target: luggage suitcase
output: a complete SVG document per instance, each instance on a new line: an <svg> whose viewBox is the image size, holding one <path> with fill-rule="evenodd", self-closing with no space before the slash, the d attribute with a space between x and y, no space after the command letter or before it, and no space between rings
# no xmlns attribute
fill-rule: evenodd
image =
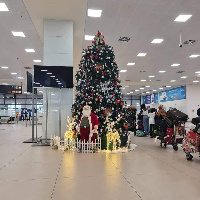
<svg viewBox="0 0 200 200"><path fill-rule="evenodd" d="M174 124L172 120L168 117L165 118L166 123L169 128L173 128Z"/></svg>
<svg viewBox="0 0 200 200"><path fill-rule="evenodd" d="M168 116L171 120L175 121L179 121L186 122L188 118L188 115L187 115L180 111L175 108L167 112L167 118Z"/></svg>
<svg viewBox="0 0 200 200"><path fill-rule="evenodd" d="M165 136L164 140L166 143L170 143L171 141L171 140L174 130L173 128L167 128L166 138Z"/></svg>

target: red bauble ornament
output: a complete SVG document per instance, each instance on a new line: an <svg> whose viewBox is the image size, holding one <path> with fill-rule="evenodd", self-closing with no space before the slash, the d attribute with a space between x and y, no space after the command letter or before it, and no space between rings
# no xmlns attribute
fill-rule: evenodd
<svg viewBox="0 0 200 200"><path fill-rule="evenodd" d="M119 104L122 106L125 104L122 102Z"/></svg>
<svg viewBox="0 0 200 200"><path fill-rule="evenodd" d="M93 39L92 43L94 44L95 42Z"/></svg>
<svg viewBox="0 0 200 200"><path fill-rule="evenodd" d="M112 95L115 96L115 94Z"/></svg>
<svg viewBox="0 0 200 200"><path fill-rule="evenodd" d="M97 56L96 54L95 59L98 59L98 55Z"/></svg>

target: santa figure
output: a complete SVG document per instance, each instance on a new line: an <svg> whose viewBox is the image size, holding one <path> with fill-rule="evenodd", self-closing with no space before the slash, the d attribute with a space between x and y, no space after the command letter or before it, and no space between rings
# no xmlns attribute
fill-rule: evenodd
<svg viewBox="0 0 200 200"><path fill-rule="evenodd" d="M90 106L87 105L83 107L83 113L80 119L79 124L79 130L81 138L81 141L90 142L95 142L95 137L98 132L97 133L99 123L96 115L92 113L91 112Z"/></svg>

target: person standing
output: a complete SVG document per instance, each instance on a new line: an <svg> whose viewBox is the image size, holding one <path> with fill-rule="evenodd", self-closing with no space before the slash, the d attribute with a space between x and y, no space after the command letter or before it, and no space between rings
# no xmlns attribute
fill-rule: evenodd
<svg viewBox="0 0 200 200"><path fill-rule="evenodd" d="M23 120L24 122L24 112L25 111L21 110L21 122Z"/></svg>
<svg viewBox="0 0 200 200"><path fill-rule="evenodd" d="M155 108L151 108L150 111L149 115L148 113L149 118L150 132L150 138L153 138L154 136L154 131L155 119L156 109Z"/></svg>
<svg viewBox="0 0 200 200"><path fill-rule="evenodd" d="M149 121L148 110L145 105L146 104L142 104L141 106L143 118L143 122L144 132L146 135L147 137L149 134Z"/></svg>

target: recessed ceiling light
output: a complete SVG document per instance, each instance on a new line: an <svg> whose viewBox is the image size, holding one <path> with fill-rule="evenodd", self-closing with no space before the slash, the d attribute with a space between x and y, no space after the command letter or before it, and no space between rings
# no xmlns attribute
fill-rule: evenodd
<svg viewBox="0 0 200 200"><path fill-rule="evenodd" d="M59 83L61 81L55 81Z"/></svg>
<svg viewBox="0 0 200 200"><path fill-rule="evenodd" d="M20 37L26 37L24 33L23 32L19 32L11 31L13 35L13 36Z"/></svg>
<svg viewBox="0 0 200 200"><path fill-rule="evenodd" d="M161 90L164 88L161 88L163 87L159 88Z"/></svg>
<svg viewBox="0 0 200 200"><path fill-rule="evenodd" d="M37 63L41 62L41 60L33 60L33 62Z"/></svg>
<svg viewBox="0 0 200 200"><path fill-rule="evenodd" d="M53 78L56 76L49 76Z"/></svg>
<svg viewBox="0 0 200 200"><path fill-rule="evenodd" d="M35 52L35 50L33 49L25 49L26 52Z"/></svg>
<svg viewBox="0 0 200 200"><path fill-rule="evenodd" d="M173 64L170 66L175 67L176 67L180 65L181 64Z"/></svg>
<svg viewBox="0 0 200 200"><path fill-rule="evenodd" d="M25 79L22 77L18 77L18 79Z"/></svg>
<svg viewBox="0 0 200 200"><path fill-rule="evenodd" d="M6 66L1 66L2 69L8 69L8 67Z"/></svg>
<svg viewBox="0 0 200 200"><path fill-rule="evenodd" d="M143 90L145 88L140 88L140 90Z"/></svg>
<svg viewBox="0 0 200 200"><path fill-rule="evenodd" d="M176 80L172 80L169 82L176 82Z"/></svg>
<svg viewBox="0 0 200 200"><path fill-rule="evenodd" d="M85 40L93 40L95 36L85 35Z"/></svg>
<svg viewBox="0 0 200 200"><path fill-rule="evenodd" d="M167 86L165 87L170 88L172 86Z"/></svg>
<svg viewBox="0 0 200 200"><path fill-rule="evenodd" d="M198 74L200 73L200 71L196 71L198 72L194 72Z"/></svg>
<svg viewBox="0 0 200 200"><path fill-rule="evenodd" d="M146 92L147 94L151 92Z"/></svg>
<svg viewBox="0 0 200 200"><path fill-rule="evenodd" d="M144 86L148 88L151 86Z"/></svg>
<svg viewBox="0 0 200 200"><path fill-rule="evenodd" d="M200 56L200 55L196 54L189 56L191 58L196 58Z"/></svg>
<svg viewBox="0 0 200 200"><path fill-rule="evenodd" d="M195 83L200 82L198 80L194 80L196 81L192 81Z"/></svg>
<svg viewBox="0 0 200 200"><path fill-rule="evenodd" d="M49 70L40 70L45 72Z"/></svg>
<svg viewBox="0 0 200 200"><path fill-rule="evenodd" d="M163 41L163 39L155 39L150 43L162 43Z"/></svg>
<svg viewBox="0 0 200 200"><path fill-rule="evenodd" d="M9 11L9 10L5 3L0 3L0 11Z"/></svg>
<svg viewBox="0 0 200 200"><path fill-rule="evenodd" d="M61 84L63 83L59 83L57 84Z"/></svg>
<svg viewBox="0 0 200 200"><path fill-rule="evenodd" d="M191 17L193 16L191 15L180 15L173 21L180 22L185 22Z"/></svg>
<svg viewBox="0 0 200 200"><path fill-rule="evenodd" d="M122 70L119 72L127 72L127 70Z"/></svg>
<svg viewBox="0 0 200 200"><path fill-rule="evenodd" d="M180 78L184 79L188 77L187 76L183 76Z"/></svg>
<svg viewBox="0 0 200 200"><path fill-rule="evenodd" d="M165 73L167 71L159 71L159 73Z"/></svg>
<svg viewBox="0 0 200 200"><path fill-rule="evenodd" d="M140 90L135 90L137 92Z"/></svg>
<svg viewBox="0 0 200 200"><path fill-rule="evenodd" d="M146 80L141 80L141 82L146 82Z"/></svg>
<svg viewBox="0 0 200 200"><path fill-rule="evenodd" d="M154 78L156 76L149 76L149 78Z"/></svg>
<svg viewBox="0 0 200 200"><path fill-rule="evenodd" d="M132 94L134 92L129 92Z"/></svg>
<svg viewBox="0 0 200 200"><path fill-rule="evenodd" d="M13 75L17 75L17 73L13 72L14 73L10 73Z"/></svg>
<svg viewBox="0 0 200 200"><path fill-rule="evenodd" d="M153 90L154 92L158 90Z"/></svg>
<svg viewBox="0 0 200 200"><path fill-rule="evenodd" d="M140 53L136 56L141 57L143 57L147 55L147 53Z"/></svg>
<svg viewBox="0 0 200 200"><path fill-rule="evenodd" d="M51 75L53 73L47 73L45 74Z"/></svg>
<svg viewBox="0 0 200 200"><path fill-rule="evenodd" d="M131 66L135 65L135 63L129 63L126 65Z"/></svg>
<svg viewBox="0 0 200 200"><path fill-rule="evenodd" d="M91 17L101 17L102 11L103 10L100 10L88 9L88 16Z"/></svg>

